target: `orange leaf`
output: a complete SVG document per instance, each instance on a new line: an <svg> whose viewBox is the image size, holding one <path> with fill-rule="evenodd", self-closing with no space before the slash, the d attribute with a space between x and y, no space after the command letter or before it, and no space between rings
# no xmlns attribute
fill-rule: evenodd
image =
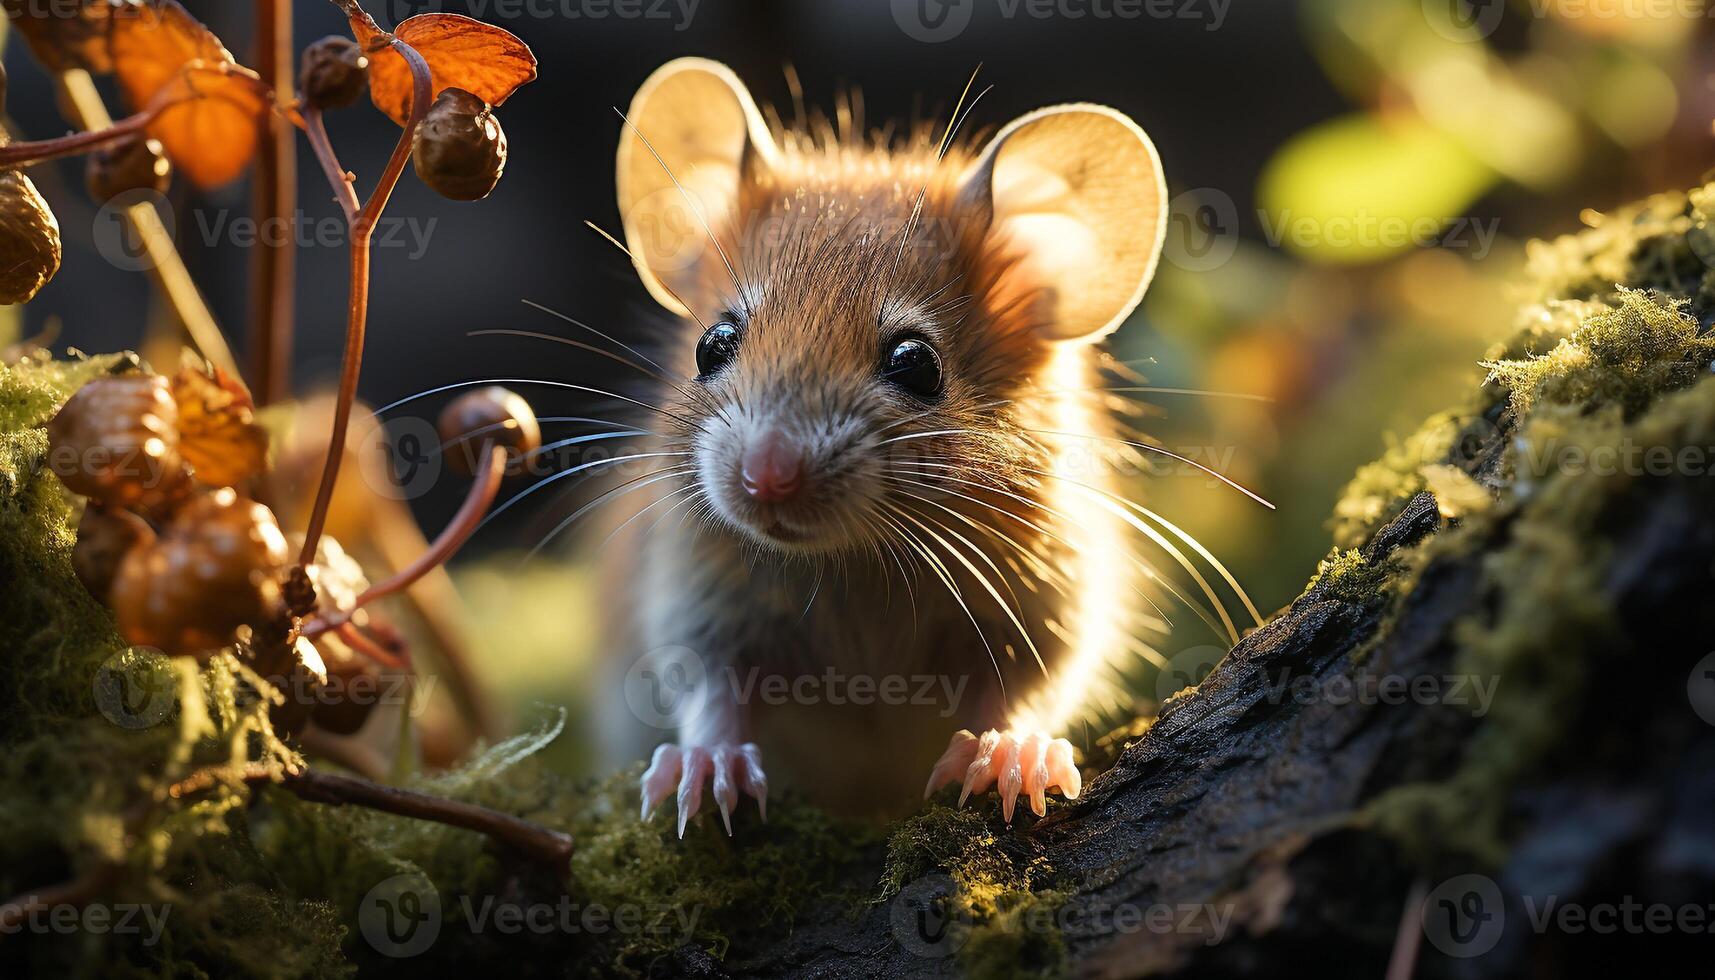
<svg viewBox="0 0 1715 980"><path fill-rule="evenodd" d="M431 96L453 86L470 92L491 105L500 105L518 88L537 77L537 61L527 45L510 32L459 14L430 13L414 16L401 23L392 35L412 46L428 64L432 76ZM352 24L359 40L369 49L371 97L376 106L401 126L408 120L413 78L403 56L388 45L388 36L355 19Z"/></svg>
<svg viewBox="0 0 1715 980"><path fill-rule="evenodd" d="M240 177L254 156L268 107L263 87L253 72L236 64L219 39L173 0L163 0L157 5L121 8L112 13L110 48L114 71L129 103L139 111L158 99L176 100L153 120L146 132L161 142L176 168L199 187L212 187Z"/></svg>
<svg viewBox="0 0 1715 980"><path fill-rule="evenodd" d="M198 482L214 487L235 486L264 470L269 442L267 431L255 423L252 398L242 384L187 352L180 369L171 382L171 390L178 409L179 450Z"/></svg>

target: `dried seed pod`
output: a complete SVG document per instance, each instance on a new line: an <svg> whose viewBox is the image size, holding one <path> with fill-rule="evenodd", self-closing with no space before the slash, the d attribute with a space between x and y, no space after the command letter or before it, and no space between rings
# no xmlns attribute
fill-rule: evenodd
<svg viewBox="0 0 1715 980"><path fill-rule="evenodd" d="M170 185L172 168L159 141L151 138L129 140L97 149L88 156L86 167L86 189L96 203L105 203L123 194L141 190L164 194Z"/></svg>
<svg viewBox="0 0 1715 980"><path fill-rule="evenodd" d="M269 719L276 733L287 735L299 732L325 697L329 674L322 654L315 643L299 635L289 651L289 664L283 673L265 674L266 679L284 699L270 707Z"/></svg>
<svg viewBox="0 0 1715 980"><path fill-rule="evenodd" d="M20 170L0 170L0 306L27 302L57 274L61 260L61 244L59 227L53 214L29 178Z"/></svg>
<svg viewBox="0 0 1715 980"><path fill-rule="evenodd" d="M138 548L152 546L156 539L156 533L143 519L125 509L104 507L92 502L85 509L79 524L72 559L74 572L90 594L105 603L125 555Z"/></svg>
<svg viewBox="0 0 1715 980"><path fill-rule="evenodd" d="M50 446L49 465L71 491L114 506L149 506L171 496L186 479L178 449L177 408L166 377L134 374L93 380L73 394L47 426Z"/></svg>
<svg viewBox="0 0 1715 980"><path fill-rule="evenodd" d="M300 90L305 105L319 109L336 108L350 105L361 95L367 84L368 60L355 40L332 34L309 45L302 54L300 70Z"/></svg>
<svg viewBox="0 0 1715 980"><path fill-rule="evenodd" d="M388 685L377 668L367 660L333 643L325 643L330 648L326 659L328 677L317 698L311 713L311 719L317 727L334 734L349 735L359 730L381 699Z"/></svg>
<svg viewBox="0 0 1715 980"><path fill-rule="evenodd" d="M441 91L414 135L413 160L418 176L441 195L453 200L472 201L484 198L491 192L502 175L507 155L507 141L503 130L489 105L475 95L461 89L449 88Z"/></svg>
<svg viewBox="0 0 1715 980"><path fill-rule="evenodd" d="M454 400L442 412L438 421L438 432L447 463L455 471L468 476L475 471L476 465L486 454L487 444L499 445L507 450L509 467L518 465L524 455L541 447L540 425L527 401L507 388L492 386L474 390Z"/></svg>
<svg viewBox="0 0 1715 980"><path fill-rule="evenodd" d="M173 654L205 654L232 643L238 627L257 624L272 614L279 599L278 574L287 561L286 541L270 509L224 488L195 498L181 508L153 546L131 550L122 563L111 592L111 603L122 633L132 644L153 646Z"/></svg>

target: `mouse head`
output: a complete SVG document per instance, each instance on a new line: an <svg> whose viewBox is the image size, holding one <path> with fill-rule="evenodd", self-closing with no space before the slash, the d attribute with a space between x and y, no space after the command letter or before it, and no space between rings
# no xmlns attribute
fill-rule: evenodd
<svg viewBox="0 0 1715 980"><path fill-rule="evenodd" d="M689 381L663 390L662 400L694 454L696 486L714 517L759 542L790 552L829 551L922 529L921 506L932 498L1025 486L1046 461L1033 410L1067 374L1053 368L1115 329L1136 307L1155 268L1165 233L1165 188L1156 151L1144 133L1123 114L1094 104L1050 107L1018 118L980 146L951 144L926 128L901 141L856 136L825 122L806 131L769 124L730 69L709 60L679 59L654 72L632 101L617 157L618 196L627 244L647 291L690 328L673 349Z"/></svg>

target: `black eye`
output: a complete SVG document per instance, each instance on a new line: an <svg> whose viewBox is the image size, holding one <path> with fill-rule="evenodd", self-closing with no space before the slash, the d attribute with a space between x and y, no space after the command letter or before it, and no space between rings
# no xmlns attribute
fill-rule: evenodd
<svg viewBox="0 0 1715 980"><path fill-rule="evenodd" d="M709 327L699 339L696 350L696 362L700 377L706 378L718 372L737 356L742 334L732 322L720 321Z"/></svg>
<svg viewBox="0 0 1715 980"><path fill-rule="evenodd" d="M940 357L929 343L919 338L908 338L897 342L889 353L882 377L923 399L933 399L941 393L943 382Z"/></svg>

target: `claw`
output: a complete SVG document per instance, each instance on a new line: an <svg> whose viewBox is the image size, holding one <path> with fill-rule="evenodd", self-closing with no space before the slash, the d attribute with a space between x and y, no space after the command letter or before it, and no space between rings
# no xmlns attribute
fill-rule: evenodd
<svg viewBox="0 0 1715 980"><path fill-rule="evenodd" d="M930 796L934 791L958 778L958 774L968 769L978 750L979 744L977 737L967 729L962 729L953 734L945 751L933 768L925 788L924 797Z"/></svg>
<svg viewBox="0 0 1715 980"><path fill-rule="evenodd" d="M713 794L720 812L728 837L732 836L731 812L737 801L737 790L734 784L734 769L743 765L736 749L730 746L722 746L714 750L712 758L713 764Z"/></svg>
<svg viewBox="0 0 1715 980"><path fill-rule="evenodd" d="M759 748L753 743L747 743L740 746L738 751L742 761L742 776L740 783L745 793L757 800L760 818L766 823L766 806L768 791L767 777L762 767Z"/></svg>
<svg viewBox="0 0 1715 980"><path fill-rule="evenodd" d="M646 822L660 803L679 780L681 769L681 750L672 744L664 744L657 747L647 768L641 779L641 803L640 818Z"/></svg>
<svg viewBox="0 0 1715 980"><path fill-rule="evenodd" d="M1046 758L1048 739L1038 732L1030 736L1020 753L1020 761L1023 772L1023 787L1033 813L1039 817L1046 814L1046 789L1049 782Z"/></svg>
<svg viewBox="0 0 1715 980"><path fill-rule="evenodd" d="M677 793L678 815L677 829L679 838L683 838L688 822L701 809L703 781L708 778L713 765L709 750L702 748L695 747L684 750L683 771Z"/></svg>
<svg viewBox="0 0 1715 980"><path fill-rule="evenodd" d="M972 792L983 792L993 785L997 776L996 765L996 752L1001 740L1001 733L991 729L983 734L979 740L976 757L967 769L958 804L962 808Z"/></svg>
<svg viewBox="0 0 1715 980"><path fill-rule="evenodd" d="M1081 791L1081 773L1073 762L1071 744L1062 738L1051 741L1046 755L1050 784L1058 786L1065 797L1069 800L1077 799Z"/></svg>
<svg viewBox="0 0 1715 980"><path fill-rule="evenodd" d="M1020 762L1020 746L1014 738L1007 738L1002 749L997 786L1004 823L1011 824L1019 792L1022 787L1024 778Z"/></svg>

